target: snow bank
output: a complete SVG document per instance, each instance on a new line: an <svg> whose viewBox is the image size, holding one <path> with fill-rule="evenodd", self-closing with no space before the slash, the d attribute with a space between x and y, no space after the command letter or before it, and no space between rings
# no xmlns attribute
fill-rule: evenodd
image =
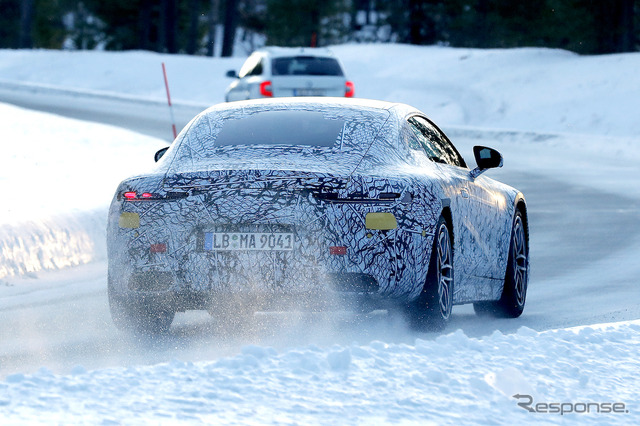
<svg viewBox="0 0 640 426"><path fill-rule="evenodd" d="M640 133L640 124L634 112L640 109L640 80L636 77L640 65L640 53L594 56L581 56L567 51L536 48L493 50L415 46L391 44L335 45L332 49L345 65L347 74L355 83L357 96L409 103L423 110L439 123L449 125L463 125L545 132L591 133L619 136L634 136ZM132 96L159 101L166 100L160 64L166 62L173 98L176 102L193 103L208 105L222 102L225 89L232 80L223 76L228 69L239 70L244 58L212 58L139 52L81 52L0 50L0 85L29 83L96 92Z"/></svg>
<svg viewBox="0 0 640 426"><path fill-rule="evenodd" d="M636 71L640 65L640 53L593 56L580 56L569 51L535 48L503 49L492 50L396 45L348 45L335 47L335 51L345 63L347 70L354 75L357 95L409 103L424 111L438 123L450 125L465 125L525 131L634 136L640 132L640 125L634 112L640 107L640 82Z"/></svg>
<svg viewBox="0 0 640 426"><path fill-rule="evenodd" d="M18 221L14 224L0 224L0 279L8 276L21 275L34 275L37 271L44 270L60 269L75 266L106 257L106 209L100 209L93 211L87 211L55 215L46 219L38 220Z"/></svg>
<svg viewBox="0 0 640 426"><path fill-rule="evenodd" d="M124 177L141 171L153 164L153 152L166 144L158 140L114 127L58 117L53 115L26 110L0 103L0 116L12 125L4 127L4 143L0 166L0 191L3 195L3 207L0 211L0 277L76 265L105 256L105 234L107 209L117 185Z"/></svg>
<svg viewBox="0 0 640 426"><path fill-rule="evenodd" d="M44 368L32 375L13 374L0 383L0 405L4 421L119 424L128 423L202 422L212 424L228 423L351 424L407 423L470 424L557 423L561 422L633 424L638 422L637 373L640 369L640 320L621 323L539 332L524 327L514 334L505 335L498 331L482 339L469 338L461 330L429 340L416 339L414 344L390 344L378 341L363 345L336 346L326 349L310 346L280 352L268 347L246 346L239 355L210 362L173 362L146 367L109 369L90 371L79 365L70 375L56 375Z"/></svg>
<svg viewBox="0 0 640 426"><path fill-rule="evenodd" d="M194 56L162 54L143 51L111 52L87 51L19 50L0 50L0 84L10 88L18 84L26 84L32 90L37 90L39 85L43 89L68 88L79 92L86 91L93 95L112 94L120 96L129 96L166 103L166 95L161 65L165 61L173 102L199 102L209 105L224 101L224 90L232 80L224 76L227 71L233 69L238 70L246 58L211 58Z"/></svg>

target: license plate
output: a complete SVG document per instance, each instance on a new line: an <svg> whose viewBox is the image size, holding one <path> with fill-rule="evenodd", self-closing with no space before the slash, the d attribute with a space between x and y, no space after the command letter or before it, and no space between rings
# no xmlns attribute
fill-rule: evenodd
<svg viewBox="0 0 640 426"><path fill-rule="evenodd" d="M294 89L293 93L295 97L296 96L324 96L325 92L324 90L320 89Z"/></svg>
<svg viewBox="0 0 640 426"><path fill-rule="evenodd" d="M205 250L214 251L289 251L293 250L294 238L294 233L205 233L204 244Z"/></svg>

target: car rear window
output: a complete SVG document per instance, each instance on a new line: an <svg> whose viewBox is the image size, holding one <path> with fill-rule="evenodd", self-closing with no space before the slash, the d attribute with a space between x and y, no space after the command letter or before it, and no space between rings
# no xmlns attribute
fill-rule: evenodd
<svg viewBox="0 0 640 426"><path fill-rule="evenodd" d="M222 167L239 168L262 161L267 162L274 167L305 170L335 168L353 170L360 162L390 114L387 110L363 107L355 109L323 104L312 104L301 106L287 104L244 106L239 103L238 108L231 105L224 109L211 111L197 116L175 141L176 147L166 154L171 164L168 172L175 173L196 170L208 170Z"/></svg>
<svg viewBox="0 0 640 426"><path fill-rule="evenodd" d="M215 142L215 146L258 145L289 145L330 147L334 145L344 126L345 120L340 118L327 118L321 112L307 111L266 111L258 114L247 115L239 119L226 121L219 133Z"/></svg>
<svg viewBox="0 0 640 426"><path fill-rule="evenodd" d="M272 59L272 75L277 76L301 75L314 76L343 76L342 68L336 59L327 57L303 56L297 56L293 57L281 57Z"/></svg>

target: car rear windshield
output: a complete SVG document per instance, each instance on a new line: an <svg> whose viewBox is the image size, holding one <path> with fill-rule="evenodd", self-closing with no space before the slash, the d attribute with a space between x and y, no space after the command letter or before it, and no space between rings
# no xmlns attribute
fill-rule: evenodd
<svg viewBox="0 0 640 426"><path fill-rule="evenodd" d="M265 111L258 114L247 115L239 119L227 120L218 134L215 145L218 146L253 145L291 145L325 147L333 147L345 124L344 118L326 118L321 112L309 111Z"/></svg>
<svg viewBox="0 0 640 426"><path fill-rule="evenodd" d="M184 171L195 167L208 169L224 166L231 167L239 162L264 160L294 163L304 162L322 164L340 164L346 167L357 165L389 116L389 111L364 107L356 109L318 104L302 107L283 104L254 107L241 107L210 111L199 116L178 136L176 150L172 154L172 171Z"/></svg>
<svg viewBox="0 0 640 426"><path fill-rule="evenodd" d="M336 59L327 57L303 56L296 56L294 57L281 57L272 59L272 75L277 76L303 75L310 76L343 76L343 72L340 65Z"/></svg>

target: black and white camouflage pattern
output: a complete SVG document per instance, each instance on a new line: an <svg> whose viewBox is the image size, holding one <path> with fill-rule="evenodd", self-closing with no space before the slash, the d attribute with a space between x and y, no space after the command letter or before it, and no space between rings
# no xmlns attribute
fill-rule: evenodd
<svg viewBox="0 0 640 426"><path fill-rule="evenodd" d="M322 98L305 100L287 99L238 102L211 107L195 118L181 133L152 172L122 181L111 204L108 233L109 277L113 290L124 295L134 293L129 286L132 275L150 272L170 273L172 285L167 292L293 294L324 290L336 274L364 274L376 279L381 297L410 301L419 295L424 285L432 249L434 229L444 207L449 207L453 221L455 282L454 304L500 299L505 275L512 222L516 203L524 200L519 191L483 176L470 180L469 169L431 162L424 154L409 148L406 118L420 112L406 105L371 101ZM211 149L225 121L265 111L317 111L329 119L348 119L333 148L298 146L230 146ZM203 239L206 232L294 232L295 244L293 251L205 251ZM391 212L397 218L398 228L388 231L365 230L365 215L370 212ZM119 228L119 216L124 212L138 213L141 222L139 228ZM121 197L125 191L148 192L161 199L129 201ZM346 246L347 255L330 255L329 246ZM152 253L149 246L159 243L167 244L166 253ZM332 199L317 194L334 194Z"/></svg>

